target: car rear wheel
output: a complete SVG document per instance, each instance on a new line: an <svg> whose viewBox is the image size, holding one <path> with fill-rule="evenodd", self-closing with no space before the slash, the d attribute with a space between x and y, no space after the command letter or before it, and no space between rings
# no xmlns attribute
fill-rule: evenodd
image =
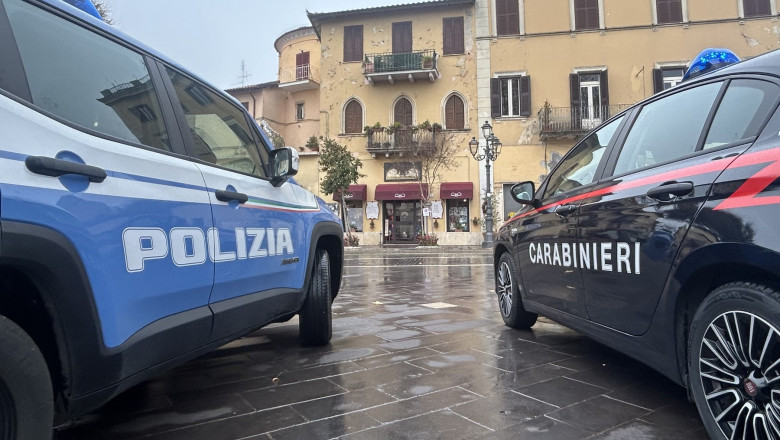
<svg viewBox="0 0 780 440"><path fill-rule="evenodd" d="M533 326L537 319L538 315L534 313L528 312L523 307L519 292L518 279L515 274L515 267L513 259L509 254L505 252L500 256L498 265L495 274L495 288L502 318L507 326L518 329L527 329Z"/></svg>
<svg viewBox="0 0 780 440"><path fill-rule="evenodd" d="M0 440L37 439L51 438L53 415L53 393L48 368L41 352L27 333L12 321L0 315Z"/></svg>
<svg viewBox="0 0 780 440"><path fill-rule="evenodd" d="M332 334L331 305L332 301L331 292L330 263L327 251L323 249L316 249L313 271L306 298L302 308L299 313L299 329L301 342L306 345L324 345L330 341Z"/></svg>
<svg viewBox="0 0 780 440"><path fill-rule="evenodd" d="M753 284L740 282L725 285L713 291L702 303L695 314L690 331L688 353L689 385L700 415L710 436L714 439L748 438L755 439L780 439L780 295L772 289Z"/></svg>

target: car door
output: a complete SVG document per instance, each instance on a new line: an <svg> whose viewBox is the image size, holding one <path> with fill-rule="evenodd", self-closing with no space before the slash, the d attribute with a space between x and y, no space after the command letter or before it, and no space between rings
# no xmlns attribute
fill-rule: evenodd
<svg viewBox="0 0 780 440"><path fill-rule="evenodd" d="M643 334L649 326L673 263L692 220L701 207L715 179L730 162L753 142L769 111L768 107L776 104L778 92L775 83L753 79L738 79L730 81L715 81L684 90L647 103L637 111L620 149L613 154L608 165L609 175L581 204L579 226L582 241L590 245L600 265L583 271L588 314L594 322L634 335Z"/></svg>
<svg viewBox="0 0 780 440"><path fill-rule="evenodd" d="M161 66L184 127L184 138L189 154L198 160L198 168L202 171L211 200L214 227L206 232L210 258L215 262L214 285L210 298L210 304L215 313L214 335L215 339L296 311L302 302L301 291L305 277L310 231L303 214L319 210L313 196L301 201L297 185L290 182L275 186L267 177L269 153L254 125L239 104L221 95L200 82L172 67Z"/></svg>
<svg viewBox="0 0 780 440"><path fill-rule="evenodd" d="M623 120L622 115L586 137L569 151L539 189L540 207L522 218L512 236L515 259L518 263L527 299L581 317L587 316L585 305L580 264L578 257L577 220L580 201L589 192L607 160L605 154Z"/></svg>
<svg viewBox="0 0 780 440"><path fill-rule="evenodd" d="M159 80L148 67L150 61L143 53L104 37L88 27L19 0L6 0L3 5L15 38L26 84L10 91L20 99L0 98L0 183L2 220L48 231L45 235L62 237L74 250L88 277L94 309L81 310L82 327L74 330L74 338L82 340L92 337L91 326L94 321L105 348L127 350L137 343L147 348L145 360L133 364L139 369L192 350L207 341L212 318L207 306L213 278L211 264L196 241L185 253L173 236L184 240L212 227L210 202L199 169L183 155L183 144L170 123L171 109L158 95ZM164 333L175 328L165 319L175 319L179 330L185 329L191 337L160 350ZM62 291L53 295L65 303L86 292ZM3 71L19 67L13 62L4 62ZM6 47L1 57L6 57L13 48ZM122 374L136 373L131 369Z"/></svg>

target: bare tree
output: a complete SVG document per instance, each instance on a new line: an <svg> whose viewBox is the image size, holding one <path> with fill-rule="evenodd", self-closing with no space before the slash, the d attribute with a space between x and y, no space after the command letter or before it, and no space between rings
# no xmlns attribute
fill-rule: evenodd
<svg viewBox="0 0 780 440"><path fill-rule="evenodd" d="M435 194L434 187L440 183L443 171L450 171L456 169L459 165L455 155L463 147L463 136L450 132L444 132L434 128L432 144L418 147L417 156L421 165L419 182L422 201L424 207L430 207L431 194ZM421 216L422 231L425 235L428 229L427 224L427 217ZM428 192L423 191L427 185Z"/></svg>

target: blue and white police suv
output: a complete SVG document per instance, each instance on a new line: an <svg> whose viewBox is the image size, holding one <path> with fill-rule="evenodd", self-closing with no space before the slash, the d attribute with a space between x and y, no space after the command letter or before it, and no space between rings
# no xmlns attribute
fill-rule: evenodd
<svg viewBox="0 0 780 440"><path fill-rule="evenodd" d="M496 293L505 324L519 329L533 326L539 313L642 361L687 388L712 439L780 439L780 235L778 231L780 201L780 55L778 51L706 73L734 56L723 50L709 50L699 55L690 70L703 74L644 101L605 122L575 145L537 188L532 182L519 183L511 189L514 199L526 206L499 230L495 252Z"/></svg>
<svg viewBox="0 0 780 440"><path fill-rule="evenodd" d="M59 0L0 0L0 440L50 438L53 419L85 414L134 384L267 324L299 315L301 340L307 344L325 344L331 339L331 304L340 287L343 258L341 222L324 203L289 179L298 171L299 157L292 148L273 149L254 121L236 101L159 54L133 41L95 18Z"/></svg>

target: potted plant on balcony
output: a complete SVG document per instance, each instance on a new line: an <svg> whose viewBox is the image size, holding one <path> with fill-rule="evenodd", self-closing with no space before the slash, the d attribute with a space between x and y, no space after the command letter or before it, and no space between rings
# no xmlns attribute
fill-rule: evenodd
<svg viewBox="0 0 780 440"><path fill-rule="evenodd" d="M388 134L393 134L403 129L403 125L399 122L395 122L395 123L385 129Z"/></svg>
<svg viewBox="0 0 780 440"><path fill-rule="evenodd" d="M374 63L369 60L368 56L365 56L365 58L363 62L363 67L364 73L373 73L374 69Z"/></svg>
<svg viewBox="0 0 780 440"><path fill-rule="evenodd" d="M437 123L433 123L432 126L432 131L436 132L440 132L442 129L443 128L441 124Z"/></svg>
<svg viewBox="0 0 780 440"><path fill-rule="evenodd" d="M422 68L425 69L429 69L433 68L433 57L429 55L424 55L422 58Z"/></svg>

